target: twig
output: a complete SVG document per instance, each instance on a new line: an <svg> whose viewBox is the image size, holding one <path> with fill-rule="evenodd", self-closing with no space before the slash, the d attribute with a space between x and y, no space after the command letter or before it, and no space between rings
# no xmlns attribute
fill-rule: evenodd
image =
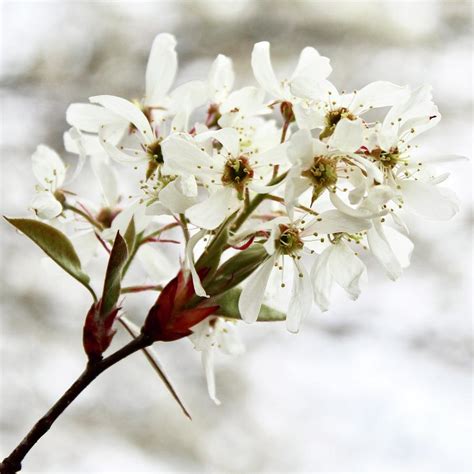
<svg viewBox="0 0 474 474"><path fill-rule="evenodd" d="M0 465L0 474L13 474L19 472L22 467L22 462L26 455L38 441L51 427L54 422L85 388L103 372L118 362L132 354L150 345L153 342L145 336L141 334L119 350L104 359L88 364L82 373L63 395L37 423L33 427L30 431L12 452L3 461Z"/></svg>

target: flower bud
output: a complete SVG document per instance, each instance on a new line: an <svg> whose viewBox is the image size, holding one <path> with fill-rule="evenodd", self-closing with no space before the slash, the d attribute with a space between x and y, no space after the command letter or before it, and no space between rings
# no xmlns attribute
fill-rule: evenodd
<svg viewBox="0 0 474 474"><path fill-rule="evenodd" d="M113 326L120 308L115 307L105 316L101 315L101 304L101 299L98 303L93 303L86 317L83 333L83 345L89 360L100 360L104 351L108 348L116 332Z"/></svg>
<svg viewBox="0 0 474 474"><path fill-rule="evenodd" d="M195 293L192 279L185 276L182 269L175 278L168 283L161 293L156 302L149 312L142 329L142 333L156 341L171 341L186 337L193 332L189 329L217 311L219 305L207 306L202 306L202 298L198 298ZM208 270L201 270L198 275L203 278ZM189 307L191 301L197 301L196 305Z"/></svg>

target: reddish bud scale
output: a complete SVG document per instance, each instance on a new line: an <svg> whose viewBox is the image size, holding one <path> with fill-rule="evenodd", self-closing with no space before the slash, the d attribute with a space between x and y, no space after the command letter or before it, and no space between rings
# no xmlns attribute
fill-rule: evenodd
<svg viewBox="0 0 474 474"><path fill-rule="evenodd" d="M173 341L188 336L192 333L191 328L216 311L219 307L218 305L210 306L201 306L199 302L195 307L187 308L186 304L196 296L191 278L186 278L181 270L176 277L168 283L161 293L154 306L150 309L143 328L143 333L151 338L155 341ZM208 269L204 269L199 272L201 279L208 273Z"/></svg>
<svg viewBox="0 0 474 474"><path fill-rule="evenodd" d="M101 301L100 301L92 305L86 317L83 333L83 345L86 353L90 360L97 360L101 358L103 353L109 346L116 332L113 326L118 314L119 308L115 307L106 317L100 315L100 311Z"/></svg>

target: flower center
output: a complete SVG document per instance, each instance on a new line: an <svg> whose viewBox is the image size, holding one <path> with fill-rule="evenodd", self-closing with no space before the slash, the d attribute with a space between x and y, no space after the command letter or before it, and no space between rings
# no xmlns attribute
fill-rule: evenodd
<svg viewBox="0 0 474 474"><path fill-rule="evenodd" d="M227 161L224 167L224 171L222 177L223 184L227 186L233 186L239 192L239 196L242 195L246 185L246 183L252 179L254 173L247 158L241 155L239 158L232 158Z"/></svg>
<svg viewBox="0 0 474 474"><path fill-rule="evenodd" d="M309 179L313 187L313 196L312 201L314 202L325 189L334 186L337 181L337 159L319 156L313 158L314 160L313 165L308 169L303 171L301 175Z"/></svg>
<svg viewBox="0 0 474 474"><path fill-rule="evenodd" d="M320 133L319 139L321 140L328 137L332 135L337 125L341 119L345 118L349 120L355 120L358 118L350 112L347 108L341 106L341 108L334 110L329 111L326 115L325 120L325 126L324 130Z"/></svg>
<svg viewBox="0 0 474 474"><path fill-rule="evenodd" d="M379 162L386 168L392 169L398 164L402 161L398 148L394 147L389 150L390 151L385 151L379 148L374 149L370 154L374 161Z"/></svg>
<svg viewBox="0 0 474 474"><path fill-rule="evenodd" d="M146 147L146 151L150 159L147 170L146 175L146 180L153 176L155 172L160 165L164 163L164 161L161 146L161 140L156 140L150 144Z"/></svg>
<svg viewBox="0 0 474 474"><path fill-rule="evenodd" d="M285 255L296 256L301 249L302 249L304 245L300 237L300 233L298 229L292 226L288 226L281 224L279 226L280 231L280 235L276 240L276 247L279 252Z"/></svg>
<svg viewBox="0 0 474 474"><path fill-rule="evenodd" d="M158 164L163 164L164 160L163 161L163 156L161 148L161 140L156 140L147 146L146 151L150 158L152 160Z"/></svg>

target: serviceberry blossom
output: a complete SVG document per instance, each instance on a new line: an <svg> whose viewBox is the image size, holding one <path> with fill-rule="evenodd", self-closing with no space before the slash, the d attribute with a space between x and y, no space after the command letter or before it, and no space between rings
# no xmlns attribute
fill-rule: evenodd
<svg viewBox="0 0 474 474"><path fill-rule="evenodd" d="M47 224L52 236L59 230L70 237L59 258L51 240L43 242L36 232L32 237L57 262L86 287L94 297L87 324L86 352L98 360L113 336L115 320L125 314L129 294L155 290L158 295L145 320L140 334L148 343L188 338L202 356L210 397L217 403L214 360L219 351L237 355L244 350L237 333L239 324L285 320L288 331L297 333L308 318L330 309L332 288L339 285L351 300L357 299L365 285L370 292L370 271L367 256L371 253L393 280L408 266L414 248L404 216L407 211L429 219L450 220L459 210L454 193L443 185L449 173L437 171L429 162L451 162L453 154L434 156L418 148L416 138L439 123L441 117L428 85L413 87L378 80L351 92L339 91L328 79L332 71L330 60L312 47L302 49L294 71L287 75L274 73L268 41L255 44L249 61L256 81L234 90L236 76L231 58L221 54L209 60L210 68L197 79L184 83L178 73L177 42L171 34L163 33L155 37L146 68L144 92L138 83L135 97L117 97L98 89L91 91L89 102L71 104L65 116L71 128L64 133L65 149L76 157L76 170L67 181L65 164L56 152L41 144L31 158L38 189L31 206L37 223ZM97 283L86 274L94 260L109 259L102 297L95 296ZM84 163L93 170L84 192L76 184ZM268 295L276 292L286 295L287 303L281 308L270 308ZM89 347L99 335L108 343ZM30 237L23 223L16 226ZM106 338L97 330L107 328Z"/></svg>

